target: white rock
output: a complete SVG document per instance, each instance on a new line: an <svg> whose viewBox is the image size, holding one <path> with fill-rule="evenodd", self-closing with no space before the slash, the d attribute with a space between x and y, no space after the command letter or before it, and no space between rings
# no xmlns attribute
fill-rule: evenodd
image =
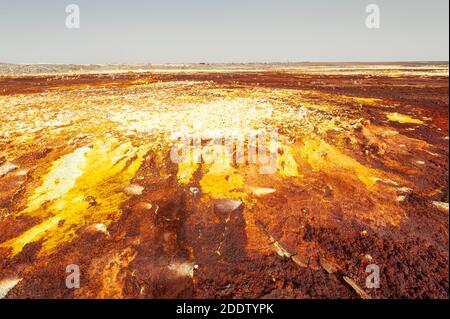
<svg viewBox="0 0 450 319"><path fill-rule="evenodd" d="M107 226L105 224L101 223L97 223L92 225L95 230L96 228L96 230L105 234L109 235L109 233L107 229Z"/></svg>
<svg viewBox="0 0 450 319"><path fill-rule="evenodd" d="M18 170L15 174L17 176L26 176L28 174L29 170L25 169L20 169L22 170Z"/></svg>
<svg viewBox="0 0 450 319"><path fill-rule="evenodd" d="M412 193L412 189L409 188L405 186L398 188L398 191L403 194L408 194Z"/></svg>
<svg viewBox="0 0 450 319"><path fill-rule="evenodd" d="M398 183L394 181L387 179L379 178L376 177L372 179L378 182L383 183L390 186L398 186Z"/></svg>
<svg viewBox="0 0 450 319"><path fill-rule="evenodd" d="M141 195L144 189L145 188L141 186L136 184L131 184L129 185L123 189L124 193L130 196L137 195Z"/></svg>
<svg viewBox="0 0 450 319"><path fill-rule="evenodd" d="M100 232L109 236L110 234L107 229L107 227L105 224L101 223L94 223L96 224L92 224L86 227L86 230L89 232L95 233L96 232Z"/></svg>
<svg viewBox="0 0 450 319"><path fill-rule="evenodd" d="M9 291L15 287L22 279L23 278L9 278L1 281L0 282L0 299L1 299L5 298Z"/></svg>
<svg viewBox="0 0 450 319"><path fill-rule="evenodd" d="M253 195L258 196L256 197L261 197L276 192L276 190L272 188L268 188L254 187L249 187L249 188Z"/></svg>
<svg viewBox="0 0 450 319"><path fill-rule="evenodd" d="M168 266L169 270L170 270L176 273L178 276L183 277L191 277L191 279L194 275L194 268L195 268L194 264L186 262L184 263L173 263Z"/></svg>
<svg viewBox="0 0 450 319"><path fill-rule="evenodd" d="M447 213L449 212L449 203L442 202L438 201L433 201L432 204L440 210Z"/></svg>
<svg viewBox="0 0 450 319"><path fill-rule="evenodd" d="M0 177L1 177L18 168L18 166L12 163L8 162L7 162L1 166L0 167Z"/></svg>

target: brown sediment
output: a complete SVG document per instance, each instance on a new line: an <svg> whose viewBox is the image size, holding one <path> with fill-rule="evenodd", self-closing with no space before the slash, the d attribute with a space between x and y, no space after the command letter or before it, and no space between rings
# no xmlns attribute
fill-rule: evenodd
<svg viewBox="0 0 450 319"><path fill-rule="evenodd" d="M395 77L384 71L361 68L350 74L325 67L319 71L299 68L284 70L199 70L164 72L151 71L114 73L16 76L0 76L0 114L3 120L0 130L0 279L8 289L7 298L358 298L448 298L448 125L448 76L425 74L422 69L397 70ZM214 143L214 129L238 128L247 138L254 130L277 129L280 137L273 146L265 145L266 159L275 158L272 174L261 174L261 168L270 166L249 159L237 160L237 144L229 148ZM198 151L189 140L176 140L171 134L179 131L189 137L202 136L200 147L217 155L212 162L194 161ZM69 289L65 286L66 266L77 264L81 271L81 288ZM374 263L381 268L381 288L366 289L366 267ZM180 162L173 162L173 144L181 147L190 145L187 158ZM324 260L339 268L338 275L330 271ZM245 141L243 149L247 152L257 146Z"/></svg>

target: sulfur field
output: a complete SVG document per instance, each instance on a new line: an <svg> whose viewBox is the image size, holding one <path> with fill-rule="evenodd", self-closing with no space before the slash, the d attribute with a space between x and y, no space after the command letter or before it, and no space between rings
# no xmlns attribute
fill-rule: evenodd
<svg viewBox="0 0 450 319"><path fill-rule="evenodd" d="M449 218L448 157L449 153L448 64L389 64L275 64L112 66L28 66L0 65L0 298L414 298L449 298ZM68 265L79 267L81 284L75 289L67 288ZM374 266L379 268L379 287L368 287L366 280Z"/></svg>

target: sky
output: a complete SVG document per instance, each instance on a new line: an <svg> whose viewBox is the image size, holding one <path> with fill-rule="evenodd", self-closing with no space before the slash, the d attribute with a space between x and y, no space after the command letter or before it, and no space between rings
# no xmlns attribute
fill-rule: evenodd
<svg viewBox="0 0 450 319"><path fill-rule="evenodd" d="M449 51L449 0L443 0L218 0L0 0L0 62L15 63L72 63L76 64L119 63L178 63L283 62L376 61L448 61ZM380 29L370 29L366 27L366 6L373 3L380 7ZM66 27L66 7L70 4L77 4L80 9L80 29L70 29Z"/></svg>

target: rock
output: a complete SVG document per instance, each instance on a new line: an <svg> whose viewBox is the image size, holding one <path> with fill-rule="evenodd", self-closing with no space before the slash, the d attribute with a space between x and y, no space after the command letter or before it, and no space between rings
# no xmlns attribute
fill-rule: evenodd
<svg viewBox="0 0 450 319"><path fill-rule="evenodd" d="M323 257L321 257L319 261L320 265L326 272L330 274L335 273L339 270L339 266L333 262L332 262L328 260Z"/></svg>
<svg viewBox="0 0 450 319"><path fill-rule="evenodd" d="M396 188L399 184L396 182L388 179L378 178L377 177L373 179L377 182L383 183L390 186L396 186Z"/></svg>
<svg viewBox="0 0 450 319"><path fill-rule="evenodd" d="M96 223L94 224L89 225L84 229L89 233L94 233L99 232L104 234L108 236L110 235L105 224L101 223Z"/></svg>
<svg viewBox="0 0 450 319"><path fill-rule="evenodd" d="M153 205L151 203L145 202L138 202L140 203L136 204L135 208L137 209L148 210L152 209Z"/></svg>
<svg viewBox="0 0 450 319"><path fill-rule="evenodd" d="M195 195L199 193L200 192L199 188L195 187L190 187L190 192Z"/></svg>
<svg viewBox="0 0 450 319"><path fill-rule="evenodd" d="M128 195L130 196L137 195L141 195L144 189L145 188L141 186L136 184L131 184L129 185L123 189L123 192Z"/></svg>
<svg viewBox="0 0 450 319"><path fill-rule="evenodd" d="M349 277L345 276L341 277L362 299L371 299L371 297L357 284L354 280Z"/></svg>
<svg viewBox="0 0 450 319"><path fill-rule="evenodd" d="M91 196L87 196L85 199L85 201L89 202L89 207L96 206L98 205L98 203L95 198L96 197Z"/></svg>
<svg viewBox="0 0 450 319"><path fill-rule="evenodd" d="M273 244L278 255L284 258L291 258L292 254L285 249L279 242L275 241Z"/></svg>
<svg viewBox="0 0 450 319"><path fill-rule="evenodd" d="M374 141L369 141L369 142L366 147L365 151L366 155L369 155L370 153L374 154L381 155L381 156L385 154L387 147L386 143L382 142Z"/></svg>
<svg viewBox="0 0 450 319"><path fill-rule="evenodd" d="M23 278L9 278L0 281L0 299L1 299L5 298L9 291L15 287L22 279Z"/></svg>
<svg viewBox="0 0 450 319"><path fill-rule="evenodd" d="M291 256L291 260L297 265L304 268L308 267L307 263L299 256L297 255L293 255L295 256Z"/></svg>
<svg viewBox="0 0 450 319"><path fill-rule="evenodd" d="M18 168L18 166L12 163L8 162L7 162L0 166L0 177L1 177Z"/></svg>
<svg viewBox="0 0 450 319"><path fill-rule="evenodd" d="M333 195L333 188L331 186L327 185L323 188L324 196L328 197L332 195Z"/></svg>
<svg viewBox="0 0 450 319"><path fill-rule="evenodd" d="M18 170L15 174L17 176L26 176L28 174L29 170L25 169L20 169L22 170Z"/></svg>
<svg viewBox="0 0 450 319"><path fill-rule="evenodd" d="M254 195L257 197L261 197L276 192L276 189L271 188L253 187L249 187L249 188L253 195Z"/></svg>
<svg viewBox="0 0 450 319"><path fill-rule="evenodd" d="M214 207L215 212L221 214L228 214L238 210L242 209L243 205L242 201L238 199L220 199L215 202Z"/></svg>
<svg viewBox="0 0 450 319"><path fill-rule="evenodd" d="M408 194L412 193L412 189L411 189L407 187L400 187L398 190L399 193Z"/></svg>
<svg viewBox="0 0 450 319"><path fill-rule="evenodd" d="M437 208L443 212L444 212L448 213L449 211L449 203L437 201L433 201L432 204Z"/></svg>
<svg viewBox="0 0 450 319"><path fill-rule="evenodd" d="M409 196L412 192L412 189L411 189L407 187L401 187L397 189L398 194L400 194L396 197L396 201L399 202L403 202L407 200Z"/></svg>
<svg viewBox="0 0 450 319"><path fill-rule="evenodd" d="M195 267L192 263L186 262L182 263L173 263L168 266L168 269L175 273L177 275L181 277L191 277L191 279L194 275L194 271Z"/></svg>

